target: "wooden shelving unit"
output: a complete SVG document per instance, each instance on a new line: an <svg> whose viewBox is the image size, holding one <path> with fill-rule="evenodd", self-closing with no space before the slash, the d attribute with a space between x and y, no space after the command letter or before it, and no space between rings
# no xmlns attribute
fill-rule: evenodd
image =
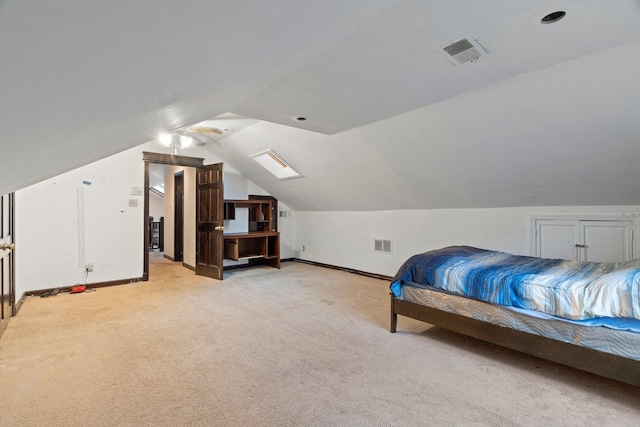
<svg viewBox="0 0 640 427"><path fill-rule="evenodd" d="M248 233L234 233L224 235L224 257L235 261L262 258L266 264L280 269L279 242L279 232L250 232Z"/></svg>
<svg viewBox="0 0 640 427"><path fill-rule="evenodd" d="M249 208L249 221L248 228L249 232L258 232L277 231L275 225L273 217L272 204L271 200L224 200L224 220L235 220L236 216L235 212L237 208Z"/></svg>
<svg viewBox="0 0 640 427"><path fill-rule="evenodd" d="M248 260L252 261L261 259L263 263L280 269L280 257L279 250L280 246L279 235L275 225L272 200L266 199L257 200L224 200L224 220L236 220L236 208L249 208L248 223L248 233L232 233L224 234L224 258L236 261L243 260Z"/></svg>

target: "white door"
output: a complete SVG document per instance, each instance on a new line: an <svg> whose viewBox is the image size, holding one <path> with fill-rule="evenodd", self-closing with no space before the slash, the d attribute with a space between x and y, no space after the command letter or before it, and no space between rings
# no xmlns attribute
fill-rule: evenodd
<svg viewBox="0 0 640 427"><path fill-rule="evenodd" d="M578 222L574 220L559 220L549 219L547 220L540 220L536 221L536 237L537 251L535 256L552 259L563 259L574 260L578 259L578 248L574 245L580 241L580 230Z"/></svg>
<svg viewBox="0 0 640 427"><path fill-rule="evenodd" d="M534 244L533 255L545 258L600 262L619 262L633 259L633 220L625 219L599 220L568 218L557 217L559 218L534 218L534 235L532 240Z"/></svg>
<svg viewBox="0 0 640 427"><path fill-rule="evenodd" d="M580 230L584 247L581 248L584 260L598 262L612 262L627 261L632 259L633 221L580 221Z"/></svg>

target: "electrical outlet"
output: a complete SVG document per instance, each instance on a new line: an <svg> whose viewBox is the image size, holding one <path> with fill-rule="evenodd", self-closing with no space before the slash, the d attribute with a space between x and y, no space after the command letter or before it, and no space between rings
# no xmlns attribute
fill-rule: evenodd
<svg viewBox="0 0 640 427"><path fill-rule="evenodd" d="M93 270L93 264L91 263L86 263L85 266L85 271L88 272L92 272Z"/></svg>
<svg viewBox="0 0 640 427"><path fill-rule="evenodd" d="M302 246L302 251L305 251L305 246Z"/></svg>

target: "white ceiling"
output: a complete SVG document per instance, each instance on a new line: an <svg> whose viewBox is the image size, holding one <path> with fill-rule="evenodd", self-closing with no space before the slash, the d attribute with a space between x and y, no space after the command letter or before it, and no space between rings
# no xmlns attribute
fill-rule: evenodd
<svg viewBox="0 0 640 427"><path fill-rule="evenodd" d="M10 191L153 139L158 132L195 124L231 129L224 134L201 137L210 151L295 210L362 210L559 205L634 205L640 203L637 101L640 97L640 2L631 0L563 2L536 0L514 2L510 0L429 2L415 1L261 1L101 2L72 1L38 4L0 0L0 56L3 60L0 83L0 127L2 134L0 193ZM250 160L249 155L272 147L306 177L279 182ZM439 48L470 35L489 53L475 62L454 67ZM567 10L567 17L554 25L539 25L540 16L556 10ZM304 123L292 120L295 115L309 118Z"/></svg>

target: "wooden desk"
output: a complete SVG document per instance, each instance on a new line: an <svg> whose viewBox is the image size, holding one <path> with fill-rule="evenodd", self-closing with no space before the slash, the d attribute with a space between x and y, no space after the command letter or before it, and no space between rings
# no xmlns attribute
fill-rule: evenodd
<svg viewBox="0 0 640 427"><path fill-rule="evenodd" d="M279 232L250 232L246 233L231 233L223 235L224 245L224 258L233 260L235 261L262 258L265 264L276 268L280 268L280 257L279 250L280 246L279 239Z"/></svg>

